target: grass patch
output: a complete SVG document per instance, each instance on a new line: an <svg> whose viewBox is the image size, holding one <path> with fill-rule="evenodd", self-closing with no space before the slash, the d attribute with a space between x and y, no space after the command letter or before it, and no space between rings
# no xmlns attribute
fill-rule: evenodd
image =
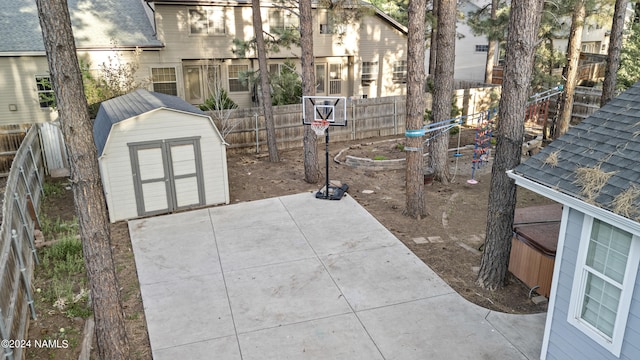
<svg viewBox="0 0 640 360"><path fill-rule="evenodd" d="M43 234L45 238L50 239L54 239L60 236L69 235L75 236L78 232L78 225L76 217L70 221L64 221L57 217L54 219L43 213L40 217L40 227Z"/></svg>
<svg viewBox="0 0 640 360"><path fill-rule="evenodd" d="M385 156L381 155L378 155L374 157L373 160L387 160L389 159Z"/></svg>
<svg viewBox="0 0 640 360"><path fill-rule="evenodd" d="M43 192L45 197L58 197L62 195L65 191L65 184L61 182L57 181L46 181L43 185Z"/></svg>
<svg viewBox="0 0 640 360"><path fill-rule="evenodd" d="M42 300L55 308L68 317L73 318L78 317L87 318L92 314L91 309L86 305L89 295L82 251L82 242L73 235L66 235L54 244L43 249L41 256L41 264L37 269L38 277L44 281L43 288L36 290L42 294Z"/></svg>

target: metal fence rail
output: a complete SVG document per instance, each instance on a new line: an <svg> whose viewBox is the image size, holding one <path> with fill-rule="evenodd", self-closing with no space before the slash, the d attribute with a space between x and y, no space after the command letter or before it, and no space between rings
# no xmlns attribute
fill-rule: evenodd
<svg viewBox="0 0 640 360"><path fill-rule="evenodd" d="M3 340L16 340L25 339L29 315L35 319L35 313L31 283L33 276L34 264L38 263L34 233L37 217L43 194L44 164L41 144L38 135L37 126L32 126L27 133L14 158L7 180L2 208L2 223L0 227L0 334ZM24 357L23 349L3 346L0 350L3 359L12 360Z"/></svg>

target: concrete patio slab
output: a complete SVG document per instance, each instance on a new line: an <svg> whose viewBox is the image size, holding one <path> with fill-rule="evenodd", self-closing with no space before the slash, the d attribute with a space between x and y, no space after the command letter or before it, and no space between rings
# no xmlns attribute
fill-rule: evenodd
<svg viewBox="0 0 640 360"><path fill-rule="evenodd" d="M295 223L290 220L286 222L277 222L265 227L248 227L241 232L236 229L220 230L215 230L215 236L223 268L227 271L237 270L246 268L273 264L309 258L315 258L315 254Z"/></svg>
<svg viewBox="0 0 640 360"><path fill-rule="evenodd" d="M487 316L487 321L521 352L529 359L538 359L540 355L543 339L539 334L543 334L547 313L523 315L516 316L509 314L491 311Z"/></svg>
<svg viewBox="0 0 640 360"><path fill-rule="evenodd" d="M236 334L222 275L219 273L192 277L152 284L141 285L141 290L151 345L153 349L162 349Z"/></svg>
<svg viewBox="0 0 640 360"><path fill-rule="evenodd" d="M342 315L247 333L239 335L239 341L243 350L242 354L244 360L280 359L311 360L318 359L332 359L371 360L384 359L356 316L352 313Z"/></svg>
<svg viewBox="0 0 640 360"><path fill-rule="evenodd" d="M193 218L185 216L186 212L178 214L168 222L161 217L140 220L130 232L136 232L136 241L133 245L135 254L139 280L141 284L149 284L180 278L184 278L199 275L217 273L221 271L209 216L206 210L193 211ZM181 251L174 251L177 247ZM182 225L176 227L176 223Z"/></svg>
<svg viewBox="0 0 640 360"><path fill-rule="evenodd" d="M153 360L199 359L242 359L236 335L186 344L168 348L153 350Z"/></svg>
<svg viewBox="0 0 640 360"><path fill-rule="evenodd" d="M470 303L454 292L446 295L360 312L358 316L381 351L385 359L441 359L474 360L480 359L505 360L526 359L521 353L484 319L490 311Z"/></svg>
<svg viewBox="0 0 640 360"><path fill-rule="evenodd" d="M319 200L309 193L276 198L129 221L129 229L137 267L153 356L157 359L206 359L239 360L301 359L306 360L345 359L537 359L540 349L545 316L512 315L492 313L464 300L349 195L338 201Z"/></svg>
<svg viewBox="0 0 640 360"><path fill-rule="evenodd" d="M454 292L453 290L406 247L399 242L395 246L327 256L321 258L343 294L355 311L368 309L441 295Z"/></svg>
<svg viewBox="0 0 640 360"><path fill-rule="evenodd" d="M342 314L349 313L351 309L318 259L314 258L274 265L229 272L226 277L229 300L238 332L241 333Z"/></svg>

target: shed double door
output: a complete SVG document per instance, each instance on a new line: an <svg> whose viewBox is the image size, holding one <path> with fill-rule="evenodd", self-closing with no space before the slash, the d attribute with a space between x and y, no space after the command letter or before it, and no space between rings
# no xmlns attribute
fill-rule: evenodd
<svg viewBox="0 0 640 360"><path fill-rule="evenodd" d="M132 166L135 194L138 216L143 216L170 212L197 206L205 205L204 183L202 176L202 162L199 137L186 138L162 140L129 144L130 156Z"/></svg>

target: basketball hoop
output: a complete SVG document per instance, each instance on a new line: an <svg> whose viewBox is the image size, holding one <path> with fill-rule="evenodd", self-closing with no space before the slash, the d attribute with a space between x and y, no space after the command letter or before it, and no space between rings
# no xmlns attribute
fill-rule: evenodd
<svg viewBox="0 0 640 360"><path fill-rule="evenodd" d="M320 119L315 119L317 120L312 121L310 125L312 130L317 134L315 135L323 135L330 124L329 121Z"/></svg>

